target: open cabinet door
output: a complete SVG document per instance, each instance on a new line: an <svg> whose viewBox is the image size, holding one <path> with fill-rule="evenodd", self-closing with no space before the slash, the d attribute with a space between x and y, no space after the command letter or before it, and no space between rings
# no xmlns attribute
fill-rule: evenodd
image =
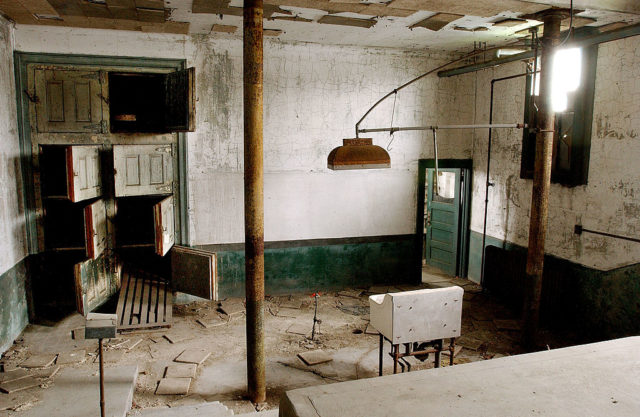
<svg viewBox="0 0 640 417"><path fill-rule="evenodd" d="M191 132L195 130L195 68L190 68L183 70L174 72L166 75L165 84L165 128L169 131L173 132L182 131L187 131Z"/></svg>
<svg viewBox="0 0 640 417"><path fill-rule="evenodd" d="M97 197L102 194L102 183L101 176L99 146L69 146L65 148L67 169L67 192L69 200L73 202L77 202Z"/></svg>
<svg viewBox="0 0 640 417"><path fill-rule="evenodd" d="M210 300L217 300L218 296L217 279L217 262L216 254L214 253L192 248L180 246L174 246L171 251L172 286L174 290Z"/></svg>
<svg viewBox="0 0 640 417"><path fill-rule="evenodd" d="M115 290L115 286L111 274L107 272L105 257L101 256L96 259L91 259L75 264L74 269L75 280L76 300L78 312L86 316L90 312L106 301Z"/></svg>
<svg viewBox="0 0 640 417"><path fill-rule="evenodd" d="M84 208L85 228L85 243L87 258L96 259L103 253L106 246L107 237L106 216L106 208L104 200L100 199Z"/></svg>
<svg viewBox="0 0 640 417"><path fill-rule="evenodd" d="M155 251L157 255L164 256L171 248L174 244L175 240L174 225L174 210L173 195L164 199L155 205L154 206L155 241Z"/></svg>
<svg viewBox="0 0 640 417"><path fill-rule="evenodd" d="M115 194L116 197L165 194L170 194L173 190L173 153L171 145L113 145Z"/></svg>

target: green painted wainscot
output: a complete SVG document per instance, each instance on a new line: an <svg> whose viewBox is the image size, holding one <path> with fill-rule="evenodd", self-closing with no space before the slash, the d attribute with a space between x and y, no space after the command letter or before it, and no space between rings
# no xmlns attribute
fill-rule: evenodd
<svg viewBox="0 0 640 417"><path fill-rule="evenodd" d="M0 353L5 352L19 336L29 322L29 316L27 300L27 263L25 258L0 276Z"/></svg>
<svg viewBox="0 0 640 417"><path fill-rule="evenodd" d="M336 290L351 287L366 287L379 284L414 284L419 280L420 274L416 272L416 240L414 235L400 235L357 238L307 240L301 241L265 242L265 291L268 295ZM245 289L245 261L242 243L233 245L204 245L198 247L218 253L218 262L219 298L232 297L243 297Z"/></svg>
<svg viewBox="0 0 640 417"><path fill-rule="evenodd" d="M541 323L551 329L568 331L578 334L586 342L640 334L640 263L605 271L597 270L553 256L545 255L541 309ZM487 244L485 268L485 288L503 300L515 310L520 311L523 301L526 260L526 248L487 236ZM482 234L471 231L469 276L478 281L480 274Z"/></svg>

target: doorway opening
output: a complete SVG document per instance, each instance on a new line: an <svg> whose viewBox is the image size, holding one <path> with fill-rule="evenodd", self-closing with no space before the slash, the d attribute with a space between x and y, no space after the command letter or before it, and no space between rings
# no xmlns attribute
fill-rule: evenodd
<svg viewBox="0 0 640 417"><path fill-rule="evenodd" d="M419 160L418 209L417 229L420 237L421 252L420 263L421 267L449 276L463 278L467 276L468 270L470 204L472 161L446 159L438 161L438 171L436 176L435 160Z"/></svg>

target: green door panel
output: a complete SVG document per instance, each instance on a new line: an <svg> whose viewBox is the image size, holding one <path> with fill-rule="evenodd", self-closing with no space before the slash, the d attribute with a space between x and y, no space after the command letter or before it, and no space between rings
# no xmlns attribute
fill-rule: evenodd
<svg viewBox="0 0 640 417"><path fill-rule="evenodd" d="M453 276L457 275L459 237L460 203L461 169L439 169L438 181L434 181L435 173L433 168L427 168L427 202L425 224L426 228L425 241L425 255L426 263L440 269L444 272Z"/></svg>

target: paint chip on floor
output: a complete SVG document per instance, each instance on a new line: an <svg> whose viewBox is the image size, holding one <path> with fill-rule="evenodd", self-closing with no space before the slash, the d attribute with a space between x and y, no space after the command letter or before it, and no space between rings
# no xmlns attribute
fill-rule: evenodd
<svg viewBox="0 0 640 417"><path fill-rule="evenodd" d="M191 382L191 378L164 378L160 380L160 381L156 390L156 395L184 395L188 394Z"/></svg>
<svg viewBox="0 0 640 417"><path fill-rule="evenodd" d="M306 365L310 366L327 362L332 361L332 357L322 350L316 350L312 351L304 352L297 355Z"/></svg>

